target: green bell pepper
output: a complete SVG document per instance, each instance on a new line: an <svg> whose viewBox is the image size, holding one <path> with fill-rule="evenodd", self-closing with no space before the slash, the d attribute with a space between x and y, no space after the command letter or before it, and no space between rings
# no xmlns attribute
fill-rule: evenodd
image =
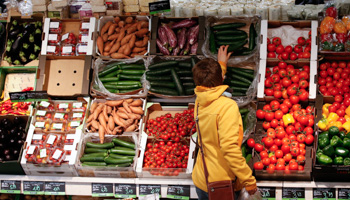
<svg viewBox="0 0 350 200"><path fill-rule="evenodd" d="M330 142L330 141L328 137L324 136L323 137L319 137L318 140L318 144L320 149L322 149L331 143Z"/></svg>
<svg viewBox="0 0 350 200"><path fill-rule="evenodd" d="M343 165L344 164L344 160L343 157L336 157L333 161L334 164L337 165Z"/></svg>
<svg viewBox="0 0 350 200"><path fill-rule="evenodd" d="M348 157L344 159L344 165L350 165L350 158Z"/></svg>
<svg viewBox="0 0 350 200"><path fill-rule="evenodd" d="M336 155L345 157L349 154L349 150L343 147L336 147L335 152Z"/></svg>
<svg viewBox="0 0 350 200"><path fill-rule="evenodd" d="M322 154L320 154L317 158L317 160L319 164L328 165L332 164L333 162L332 158L326 155Z"/></svg>
<svg viewBox="0 0 350 200"><path fill-rule="evenodd" d="M339 133L339 137L343 140L346 136L346 133L344 131L340 131Z"/></svg>
<svg viewBox="0 0 350 200"><path fill-rule="evenodd" d="M329 132L327 131L322 132L319 136L319 138L324 137L330 138L329 137Z"/></svg>
<svg viewBox="0 0 350 200"><path fill-rule="evenodd" d="M241 148L243 158L244 157L246 157L246 146L244 143Z"/></svg>
<svg viewBox="0 0 350 200"><path fill-rule="evenodd" d="M343 147L348 148L350 148L350 138L345 137L343 140Z"/></svg>
<svg viewBox="0 0 350 200"><path fill-rule="evenodd" d="M350 140L350 133L348 133L347 135L346 133L346 138L349 138Z"/></svg>
<svg viewBox="0 0 350 200"><path fill-rule="evenodd" d="M340 52L345 51L345 47L344 44L340 43L336 44L336 45L334 49L335 52Z"/></svg>
<svg viewBox="0 0 350 200"><path fill-rule="evenodd" d="M334 147L330 145L326 145L328 146L324 147L322 151L323 153L324 154L331 157L334 156L335 152Z"/></svg>
<svg viewBox="0 0 350 200"><path fill-rule="evenodd" d="M339 133L339 128L335 126L331 126L328 130L330 136L338 135Z"/></svg>
<svg viewBox="0 0 350 200"><path fill-rule="evenodd" d="M343 146L343 141L336 135L334 135L330 141L330 145L331 145L335 147Z"/></svg>

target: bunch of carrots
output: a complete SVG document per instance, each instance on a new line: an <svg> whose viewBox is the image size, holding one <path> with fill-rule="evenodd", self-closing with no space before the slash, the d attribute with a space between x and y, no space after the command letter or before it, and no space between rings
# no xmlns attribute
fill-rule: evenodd
<svg viewBox="0 0 350 200"><path fill-rule="evenodd" d="M138 128L139 122L144 112L142 108L143 102L141 99L126 99L124 100L110 100L103 102L97 103L96 101L91 105L90 110L90 115L87 120L88 124L87 125L88 130L94 132L98 131L99 133L100 143L104 144L105 135L112 135L121 134L124 132L129 132L136 131Z"/></svg>
<svg viewBox="0 0 350 200"><path fill-rule="evenodd" d="M115 59L123 59L133 57L137 55L144 55L147 51L147 46L149 38L148 35L149 31L148 27L149 25L148 21L139 21L131 17L127 17L124 21L119 17L115 17L113 21L109 21L101 28L100 33L97 39L97 46L100 54L104 56L108 56Z"/></svg>

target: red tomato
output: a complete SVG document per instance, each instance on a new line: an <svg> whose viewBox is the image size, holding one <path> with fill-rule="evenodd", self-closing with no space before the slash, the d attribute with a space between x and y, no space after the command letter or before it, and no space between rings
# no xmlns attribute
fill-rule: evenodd
<svg viewBox="0 0 350 200"><path fill-rule="evenodd" d="M266 96L273 96L274 94L274 90L272 89L265 89L265 92Z"/></svg>
<svg viewBox="0 0 350 200"><path fill-rule="evenodd" d="M270 105L272 110L276 110L279 109L280 105L279 101L275 100L274 100L270 102Z"/></svg>
<svg viewBox="0 0 350 200"><path fill-rule="evenodd" d="M298 57L296 53L292 52L292 54L291 52L289 56L290 60L296 60Z"/></svg>
<svg viewBox="0 0 350 200"><path fill-rule="evenodd" d="M333 68L337 68L338 67L338 63L335 61L334 60L331 64L332 69Z"/></svg>
<svg viewBox="0 0 350 200"><path fill-rule="evenodd" d="M338 65L340 68L346 68L347 65L346 62L342 61L340 61Z"/></svg>
<svg viewBox="0 0 350 200"><path fill-rule="evenodd" d="M307 46L306 48L305 46L304 52L312 53L311 52L311 46Z"/></svg>
<svg viewBox="0 0 350 200"><path fill-rule="evenodd" d="M303 47L300 45L296 45L294 48L294 52L299 54L300 53L303 51Z"/></svg>
<svg viewBox="0 0 350 200"><path fill-rule="evenodd" d="M300 79L303 79L308 80L309 78L309 74L305 71L301 71L299 74Z"/></svg>
<svg viewBox="0 0 350 200"><path fill-rule="evenodd" d="M279 148L282 144L282 140L281 140L277 138L275 140L274 138L274 142Z"/></svg>
<svg viewBox="0 0 350 200"><path fill-rule="evenodd" d="M284 154L288 154L290 151L290 145L286 144L282 144L281 149Z"/></svg>
<svg viewBox="0 0 350 200"><path fill-rule="evenodd" d="M301 165L303 165L305 162L305 156L303 155L298 155L296 161L297 159L297 163Z"/></svg>
<svg viewBox="0 0 350 200"><path fill-rule="evenodd" d="M274 152L274 151L278 150L278 146L274 144L275 145L272 145L269 149L270 152Z"/></svg>
<svg viewBox="0 0 350 200"><path fill-rule="evenodd" d="M274 91L274 95L273 95L276 99L280 99L282 96L282 91L276 90L278 91Z"/></svg>
<svg viewBox="0 0 350 200"><path fill-rule="evenodd" d="M247 143L248 147L253 148L254 148L255 144L255 140L253 138L249 138L247 141Z"/></svg>
<svg viewBox="0 0 350 200"><path fill-rule="evenodd" d="M276 164L277 162L277 160L276 156L275 157L274 155L269 157L270 159L270 163L272 164Z"/></svg>
<svg viewBox="0 0 350 200"><path fill-rule="evenodd" d="M269 174L273 174L275 171L275 165L274 164L270 164L267 168L268 169L266 169ZM271 162L271 161L270 160L270 162Z"/></svg>
<svg viewBox="0 0 350 200"><path fill-rule="evenodd" d="M304 171L304 166L300 165L298 167L298 171Z"/></svg>
<svg viewBox="0 0 350 200"><path fill-rule="evenodd" d="M255 143L254 147L255 151L259 152L263 151L264 148L263 145L259 144L260 143Z"/></svg>
<svg viewBox="0 0 350 200"><path fill-rule="evenodd" d="M305 89L309 86L309 84L307 80L300 80L299 85L300 88Z"/></svg>
<svg viewBox="0 0 350 200"><path fill-rule="evenodd" d="M272 128L276 128L279 124L279 123L277 119L273 119L270 123L270 124Z"/></svg>
<svg viewBox="0 0 350 200"><path fill-rule="evenodd" d="M305 141L305 142L307 145L311 145L312 144L314 140L314 136L312 135L307 135Z"/></svg>
<svg viewBox="0 0 350 200"><path fill-rule="evenodd" d="M272 43L276 45L276 46L281 44L281 38L279 37L274 37L272 41Z"/></svg>
<svg viewBox="0 0 350 200"><path fill-rule="evenodd" d="M336 112L336 114L340 117L344 117L345 115L345 111L341 109L338 109Z"/></svg>
<svg viewBox="0 0 350 200"><path fill-rule="evenodd" d="M265 115L265 120L270 122L270 121L274 119L274 112L266 112Z"/></svg>
<svg viewBox="0 0 350 200"><path fill-rule="evenodd" d="M293 104L298 104L299 102L299 97L295 95L291 95L293 96L290 96L290 102Z"/></svg>
<svg viewBox="0 0 350 200"><path fill-rule="evenodd" d="M289 54L292 53L293 49L294 48L290 45L289 45L285 47L284 51Z"/></svg>
<svg viewBox="0 0 350 200"><path fill-rule="evenodd" d="M271 42L269 38L267 38L267 44L270 44Z"/></svg>
<svg viewBox="0 0 350 200"><path fill-rule="evenodd" d="M297 137L297 141L300 143L304 143L306 138L307 137L303 134L298 134Z"/></svg>
<svg viewBox="0 0 350 200"><path fill-rule="evenodd" d="M262 159L262 162L264 166L266 166L270 165L270 159L269 158L266 158Z"/></svg>
<svg viewBox="0 0 350 200"><path fill-rule="evenodd" d="M325 69L326 71L327 67L325 63L321 63L323 64L320 64L319 69L320 67L320 70L324 71Z"/></svg>
<svg viewBox="0 0 350 200"><path fill-rule="evenodd" d="M276 48L276 53L278 54L282 54L284 51L284 46L280 44L280 46L279 44Z"/></svg>
<svg viewBox="0 0 350 200"><path fill-rule="evenodd" d="M327 71L321 71L320 72L319 71L320 77L325 78L329 75L328 74Z"/></svg>
<svg viewBox="0 0 350 200"><path fill-rule="evenodd" d="M311 127L305 127L303 131L304 131L306 135L312 135L313 133L313 128Z"/></svg>
<svg viewBox="0 0 350 200"><path fill-rule="evenodd" d="M262 162L259 161L259 162L254 163L254 169L257 170L263 170L264 166Z"/></svg>
<svg viewBox="0 0 350 200"><path fill-rule="evenodd" d="M276 170L282 171L280 170L285 170L285 165L283 164L277 164L276 166Z"/></svg>
<svg viewBox="0 0 350 200"><path fill-rule="evenodd" d="M266 148L268 148L272 146L273 144L274 146L274 141L271 137L267 137L264 141L264 144Z"/></svg>
<svg viewBox="0 0 350 200"><path fill-rule="evenodd" d="M297 156L299 155L299 151L300 151L298 147L295 147L291 149L291 152L292 156L296 157Z"/></svg>
<svg viewBox="0 0 350 200"><path fill-rule="evenodd" d="M285 52L282 52L281 57L283 60L288 60L289 58L289 53Z"/></svg>
<svg viewBox="0 0 350 200"><path fill-rule="evenodd" d="M283 115L283 111L279 110L278 110L276 111L275 112L275 119L280 120L278 119L282 119Z"/></svg>
<svg viewBox="0 0 350 200"><path fill-rule="evenodd" d="M306 39L304 37L300 37L297 39L298 45L304 46L306 42Z"/></svg>
<svg viewBox="0 0 350 200"><path fill-rule="evenodd" d="M268 122L264 121L263 124L263 128L266 130L270 128L271 128L270 122Z"/></svg>
<svg viewBox="0 0 350 200"><path fill-rule="evenodd" d="M283 158L283 154L284 155L282 150L276 150L275 153L276 158Z"/></svg>
<svg viewBox="0 0 350 200"><path fill-rule="evenodd" d="M272 110L271 106L268 104L267 104L263 106L263 110L268 111Z"/></svg>
<svg viewBox="0 0 350 200"><path fill-rule="evenodd" d="M267 50L270 52L274 52L276 49L276 45L274 44L268 44L267 46Z"/></svg>
<svg viewBox="0 0 350 200"><path fill-rule="evenodd" d="M256 115L258 119L264 119L265 117L265 112L263 110L259 109L258 111L257 109Z"/></svg>
<svg viewBox="0 0 350 200"><path fill-rule="evenodd" d="M270 58L276 58L276 56L275 52L268 52L267 57Z"/></svg>
<svg viewBox="0 0 350 200"><path fill-rule="evenodd" d="M298 168L298 163L294 162L295 163L290 163L289 166L290 170L297 170Z"/></svg>
<svg viewBox="0 0 350 200"><path fill-rule="evenodd" d="M286 104L282 103L280 106L280 109L283 113L284 114L288 113L289 108L288 107Z"/></svg>
<svg viewBox="0 0 350 200"><path fill-rule="evenodd" d="M307 101L309 96L309 93L305 91L303 92L299 95L300 102L301 101Z"/></svg>
<svg viewBox="0 0 350 200"><path fill-rule="evenodd" d="M327 68L327 70L326 70L328 75L333 76L335 72L335 69L333 68Z"/></svg>
<svg viewBox="0 0 350 200"><path fill-rule="evenodd" d="M269 157L267 151L265 150L261 151L259 154L261 159L266 158L268 158Z"/></svg>

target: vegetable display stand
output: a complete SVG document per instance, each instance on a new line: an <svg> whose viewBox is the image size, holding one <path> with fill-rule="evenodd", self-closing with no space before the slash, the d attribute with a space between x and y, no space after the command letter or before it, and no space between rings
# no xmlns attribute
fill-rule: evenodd
<svg viewBox="0 0 350 200"><path fill-rule="evenodd" d="M203 55L202 51L202 47L204 43L205 39L205 17L201 16L200 17L184 18L167 18L151 17L152 32L151 34L150 53L152 55L179 56L199 55Z"/></svg>
<svg viewBox="0 0 350 200"><path fill-rule="evenodd" d="M136 165L139 154L138 141L138 137L136 133L130 133L122 135L107 135L105 139L105 143L103 145L99 144L99 137L97 133L90 133L85 135L79 147L79 151L76 162L76 169L79 176L96 177L104 177L127 178L136 178ZM135 149L131 149L124 146L120 146L115 140L122 141L135 145ZM99 153L89 153L94 150L101 152ZM87 142L88 143L92 146L88 146Z"/></svg>
<svg viewBox="0 0 350 200"><path fill-rule="evenodd" d="M194 91L195 85L193 80L192 71L193 66L203 57L199 57L194 56L190 58L183 57L177 56L178 57L162 56L149 56L148 61L148 65L146 73L146 79L149 83L150 87L149 94L161 98L168 100L170 102L177 99L192 99L194 96Z"/></svg>
<svg viewBox="0 0 350 200"><path fill-rule="evenodd" d="M146 98L148 90L146 82L143 78L143 73L144 75L146 69L145 64L145 60L141 58L131 60L127 60L119 62L113 61L104 61L98 57L94 64L94 68L93 80L91 84L91 89L90 94L95 97L101 96L102 97L114 99L115 98L126 98L133 97Z"/></svg>
<svg viewBox="0 0 350 200"><path fill-rule="evenodd" d="M301 87L305 87L308 94L301 98L300 97L304 94L294 93L299 96L300 100L304 99L306 100L315 101L317 88L316 83L317 65L317 61L298 61L294 64L291 64L290 68L288 68L290 64L286 62L276 60L272 61L260 60L259 73L260 79L258 83L257 98L260 101L271 101L275 97L281 99L285 95L287 98L294 95L288 92L288 88L291 87L292 83L297 83L299 88L300 81L305 82L303 79L307 79L305 84ZM281 91L281 94L275 94L273 89L277 84L276 83L282 81L280 85L282 89L277 90ZM303 73L304 78L301 80L300 75L296 76L292 73L296 71L294 70L305 71L308 73ZM284 86L282 87L285 77L289 77L291 79L288 79ZM298 78L299 80L296 79L295 82L291 81L292 77ZM283 94L283 93L285 89L287 94ZM288 69L295 69L293 70L287 70ZM285 71L282 73L282 69ZM292 89L294 90L298 88Z"/></svg>
<svg viewBox="0 0 350 200"><path fill-rule="evenodd" d="M149 37L150 27L149 22L150 20L148 16L117 16L116 17L110 16L104 16L99 19L98 24L97 30L97 34L95 34L96 48L93 56L97 56L104 60L120 60L133 58L137 56L146 56L149 52Z"/></svg>
<svg viewBox="0 0 350 200"><path fill-rule="evenodd" d="M255 131L255 127L257 122L256 115L257 106L254 102L250 102L248 105L239 107L239 111L242 118L243 130L244 131L243 138L243 144Z"/></svg>
<svg viewBox="0 0 350 200"><path fill-rule="evenodd" d="M38 59L40 52L42 40L43 15L38 15L34 15L30 18L23 18L20 16L11 16L7 25L7 33L5 47L6 49L2 57L1 66L32 66L37 67L39 64L39 59Z"/></svg>
<svg viewBox="0 0 350 200"><path fill-rule="evenodd" d="M317 42L317 29L318 25L317 21L299 21L295 22L273 21L261 20L261 31L262 39L260 49L260 59L265 59L274 61L279 60L278 53L284 61L303 60L316 61L318 48ZM270 46L268 43L269 40Z"/></svg>
<svg viewBox="0 0 350 200"><path fill-rule="evenodd" d="M228 51L233 53L228 61L228 64L235 64L246 61L250 61L256 59L258 56L260 45L260 28L261 18L257 16L234 17L232 16L225 17L215 16L207 16L206 19L206 38L202 48L203 54L207 57L211 58L216 59L217 57L218 48L222 45L229 45Z"/></svg>

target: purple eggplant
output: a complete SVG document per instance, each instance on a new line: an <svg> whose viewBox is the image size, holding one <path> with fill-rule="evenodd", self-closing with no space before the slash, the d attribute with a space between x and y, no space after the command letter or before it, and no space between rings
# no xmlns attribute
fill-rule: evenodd
<svg viewBox="0 0 350 200"><path fill-rule="evenodd" d="M186 41L186 35L187 31L186 28L181 28L183 29L178 30L177 34L178 46L181 48L179 49L183 49L185 45Z"/></svg>
<svg viewBox="0 0 350 200"><path fill-rule="evenodd" d="M189 43L192 45L197 42L198 38L199 29L199 25L198 25L194 27L193 27L189 30L188 37Z"/></svg>
<svg viewBox="0 0 350 200"><path fill-rule="evenodd" d="M168 25L164 24L162 26L164 27L168 40L169 44L171 48L175 48L177 45L177 40L176 35L172 29L170 29Z"/></svg>
<svg viewBox="0 0 350 200"><path fill-rule="evenodd" d="M183 20L179 22L173 24L172 29L184 28L188 28L193 26L198 23L194 20L190 19L186 19L184 20Z"/></svg>
<svg viewBox="0 0 350 200"><path fill-rule="evenodd" d="M196 42L196 43L192 45L190 50L191 52L191 54L196 54L198 46L198 42Z"/></svg>
<svg viewBox="0 0 350 200"><path fill-rule="evenodd" d="M184 54L184 50L183 48L180 52L180 56L183 56Z"/></svg>
<svg viewBox="0 0 350 200"><path fill-rule="evenodd" d="M160 26L158 29L158 37L160 40L163 46L167 47L168 45L168 40L167 35L165 31L164 27Z"/></svg>
<svg viewBox="0 0 350 200"><path fill-rule="evenodd" d="M190 45L189 41L187 41L184 49L184 55L188 55L190 52L191 45Z"/></svg>
<svg viewBox="0 0 350 200"><path fill-rule="evenodd" d="M156 41L158 47L163 55L170 55L170 53L168 49L162 45L161 41L158 39Z"/></svg>
<svg viewBox="0 0 350 200"><path fill-rule="evenodd" d="M181 50L179 46L177 46L173 51L171 55L173 56L177 56L180 52L180 50Z"/></svg>

